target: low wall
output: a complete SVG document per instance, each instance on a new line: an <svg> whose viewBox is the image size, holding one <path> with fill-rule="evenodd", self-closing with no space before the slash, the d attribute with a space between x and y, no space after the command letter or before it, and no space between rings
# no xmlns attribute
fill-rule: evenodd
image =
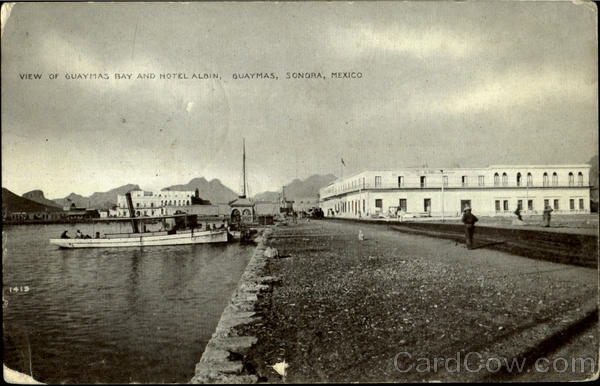
<svg viewBox="0 0 600 386"><path fill-rule="evenodd" d="M596 268L598 264L598 237L594 235L542 231L527 229L503 228L487 226L476 226L475 236L476 248L488 248L510 253L521 256L560 263ZM340 221L351 221L388 227L397 231L453 240L459 242L464 242L465 238L463 224L446 224L426 222L377 222L352 219L336 219Z"/></svg>
<svg viewBox="0 0 600 386"><path fill-rule="evenodd" d="M244 368L243 357L252 346L257 342L257 338L253 336L238 336L235 327L255 322L260 319L254 311L258 297L261 292L269 290L274 278L262 275L267 259L264 255L266 248L266 242L272 230L267 227L256 240L258 244L231 298L230 302L223 312L214 333L209 341L199 362L196 366L195 374L189 383L255 383L259 380L256 375L247 373Z"/></svg>

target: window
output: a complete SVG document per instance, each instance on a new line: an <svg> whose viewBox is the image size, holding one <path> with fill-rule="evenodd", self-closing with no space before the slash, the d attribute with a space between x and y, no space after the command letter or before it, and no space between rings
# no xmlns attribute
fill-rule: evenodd
<svg viewBox="0 0 600 386"><path fill-rule="evenodd" d="M552 176L552 185L554 186L558 185L558 176L556 172L554 172Z"/></svg>
<svg viewBox="0 0 600 386"><path fill-rule="evenodd" d="M534 210L534 207L533 200L528 200L528 210Z"/></svg>
<svg viewBox="0 0 600 386"><path fill-rule="evenodd" d="M407 200L405 199L399 199L399 207L401 211L406 212L407 210Z"/></svg>
<svg viewBox="0 0 600 386"><path fill-rule="evenodd" d="M579 199L579 208L580 210L584 210L584 199Z"/></svg>
<svg viewBox="0 0 600 386"><path fill-rule="evenodd" d="M519 210L522 210L523 206L522 204L523 204L522 200L518 200L517 202L517 206Z"/></svg>
<svg viewBox="0 0 600 386"><path fill-rule="evenodd" d="M494 186L499 186L500 180L499 175L500 174L496 173L494 175Z"/></svg>
<svg viewBox="0 0 600 386"><path fill-rule="evenodd" d="M549 205L549 201L548 199L544 199L544 208L548 207Z"/></svg>
<svg viewBox="0 0 600 386"><path fill-rule="evenodd" d="M558 199L554 199L554 209L557 210L559 209L559 201Z"/></svg>
<svg viewBox="0 0 600 386"><path fill-rule="evenodd" d="M478 176L478 185L481 186L485 186L485 177L483 176Z"/></svg>
<svg viewBox="0 0 600 386"><path fill-rule="evenodd" d="M365 211L365 201L364 198L362 202L363 205L362 210L364 214Z"/></svg>
<svg viewBox="0 0 600 386"><path fill-rule="evenodd" d="M568 182L569 186L574 186L574 176L572 172L569 172L568 177Z"/></svg>
<svg viewBox="0 0 600 386"><path fill-rule="evenodd" d="M375 185L376 189L377 187L381 187L381 176L375 176Z"/></svg>
<svg viewBox="0 0 600 386"><path fill-rule="evenodd" d="M151 202L150 205L151 208L153 208L153 202Z"/></svg>
<svg viewBox="0 0 600 386"><path fill-rule="evenodd" d="M521 186L522 178L522 176L520 172L518 172L516 178L516 182L517 186Z"/></svg>
<svg viewBox="0 0 600 386"><path fill-rule="evenodd" d="M382 209L383 206L382 199L376 199L375 202L375 207L379 209Z"/></svg>
<svg viewBox="0 0 600 386"><path fill-rule="evenodd" d="M578 174L578 186L583 186L583 175L580 171Z"/></svg>
<svg viewBox="0 0 600 386"><path fill-rule="evenodd" d="M506 173L503 173L502 176L502 184L503 186L507 186L508 184L508 177Z"/></svg>
<svg viewBox="0 0 600 386"><path fill-rule="evenodd" d="M431 212L431 199L427 198L425 198L424 201L424 211L427 212Z"/></svg>
<svg viewBox="0 0 600 386"><path fill-rule="evenodd" d="M140 206L140 204L138 203L136 203L136 207L139 208Z"/></svg>
<svg viewBox="0 0 600 386"><path fill-rule="evenodd" d="M543 186L545 187L549 185L548 175L549 174L545 173L543 175Z"/></svg>
<svg viewBox="0 0 600 386"><path fill-rule="evenodd" d="M504 200L503 203L503 210L505 211L509 211L509 202L508 200Z"/></svg>
<svg viewBox="0 0 600 386"><path fill-rule="evenodd" d="M501 210L501 205L500 200L495 200L495 210L496 212L500 212Z"/></svg>
<svg viewBox="0 0 600 386"><path fill-rule="evenodd" d="M190 201L188 199L187 203L188 207L190 205Z"/></svg>
<svg viewBox="0 0 600 386"><path fill-rule="evenodd" d="M468 186L468 176L462 176L461 180L462 182L462 186L464 187Z"/></svg>
<svg viewBox="0 0 600 386"><path fill-rule="evenodd" d="M404 177L402 176L398 176L398 187L403 187L404 185Z"/></svg>
<svg viewBox="0 0 600 386"><path fill-rule="evenodd" d="M363 190L365 187L365 177L363 177L362 184Z"/></svg>
<svg viewBox="0 0 600 386"><path fill-rule="evenodd" d="M442 180L443 182L443 186L446 187L448 186L448 176L443 176Z"/></svg>
<svg viewBox="0 0 600 386"><path fill-rule="evenodd" d="M426 186L426 176L421 176L420 179L420 187L422 188Z"/></svg>
<svg viewBox="0 0 600 386"><path fill-rule="evenodd" d="M527 173L527 186L532 186L533 184L532 174L531 173Z"/></svg>
<svg viewBox="0 0 600 386"><path fill-rule="evenodd" d="M575 210L575 201L574 199L570 199L569 202L569 208L571 211Z"/></svg>

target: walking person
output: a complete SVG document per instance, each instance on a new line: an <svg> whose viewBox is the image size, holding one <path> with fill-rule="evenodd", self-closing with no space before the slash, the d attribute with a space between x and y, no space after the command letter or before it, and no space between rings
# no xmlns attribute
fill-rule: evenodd
<svg viewBox="0 0 600 386"><path fill-rule="evenodd" d="M516 210L514 212L515 215L517 216L518 220L523 221L521 215L521 210L520 206L517 206Z"/></svg>
<svg viewBox="0 0 600 386"><path fill-rule="evenodd" d="M549 206L551 205L546 205L543 212L543 226L546 227L550 227L551 214L553 211L553 209Z"/></svg>
<svg viewBox="0 0 600 386"><path fill-rule="evenodd" d="M469 250L473 249L473 236L475 227L475 223L479 220L476 216L471 213L471 208L468 206L466 206L463 211L462 222L464 223L465 227L466 245Z"/></svg>

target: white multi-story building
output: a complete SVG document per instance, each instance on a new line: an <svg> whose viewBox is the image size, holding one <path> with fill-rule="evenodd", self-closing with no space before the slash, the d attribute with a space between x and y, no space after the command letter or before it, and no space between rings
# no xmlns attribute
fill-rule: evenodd
<svg viewBox="0 0 600 386"><path fill-rule="evenodd" d="M192 205L193 191L140 191L131 191L132 201L137 217L146 216L155 216L172 214L167 212L167 207L183 207ZM117 215L120 217L130 217L129 210L125 195L118 195L117 200Z"/></svg>
<svg viewBox="0 0 600 386"><path fill-rule="evenodd" d="M487 216L512 215L518 206L524 214L541 214L546 204L554 209L553 214L590 213L590 188L589 175L590 165L580 164L577 165L497 165L484 168L459 168L437 169L410 168L398 170L376 171L365 171L333 182L320 190L320 205L326 216L357 218L367 216L395 214L399 206L403 214L419 216L459 216L466 204L470 206L475 214Z"/></svg>

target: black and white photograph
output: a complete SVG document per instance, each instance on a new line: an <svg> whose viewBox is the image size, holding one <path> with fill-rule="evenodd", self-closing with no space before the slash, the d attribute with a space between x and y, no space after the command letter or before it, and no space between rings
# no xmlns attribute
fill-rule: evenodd
<svg viewBox="0 0 600 386"><path fill-rule="evenodd" d="M17 2L1 4L2 331L4 382L16 384L354 383L591 381L599 378L598 261L599 110L598 103L598 8L592 1L367 1Z"/></svg>

